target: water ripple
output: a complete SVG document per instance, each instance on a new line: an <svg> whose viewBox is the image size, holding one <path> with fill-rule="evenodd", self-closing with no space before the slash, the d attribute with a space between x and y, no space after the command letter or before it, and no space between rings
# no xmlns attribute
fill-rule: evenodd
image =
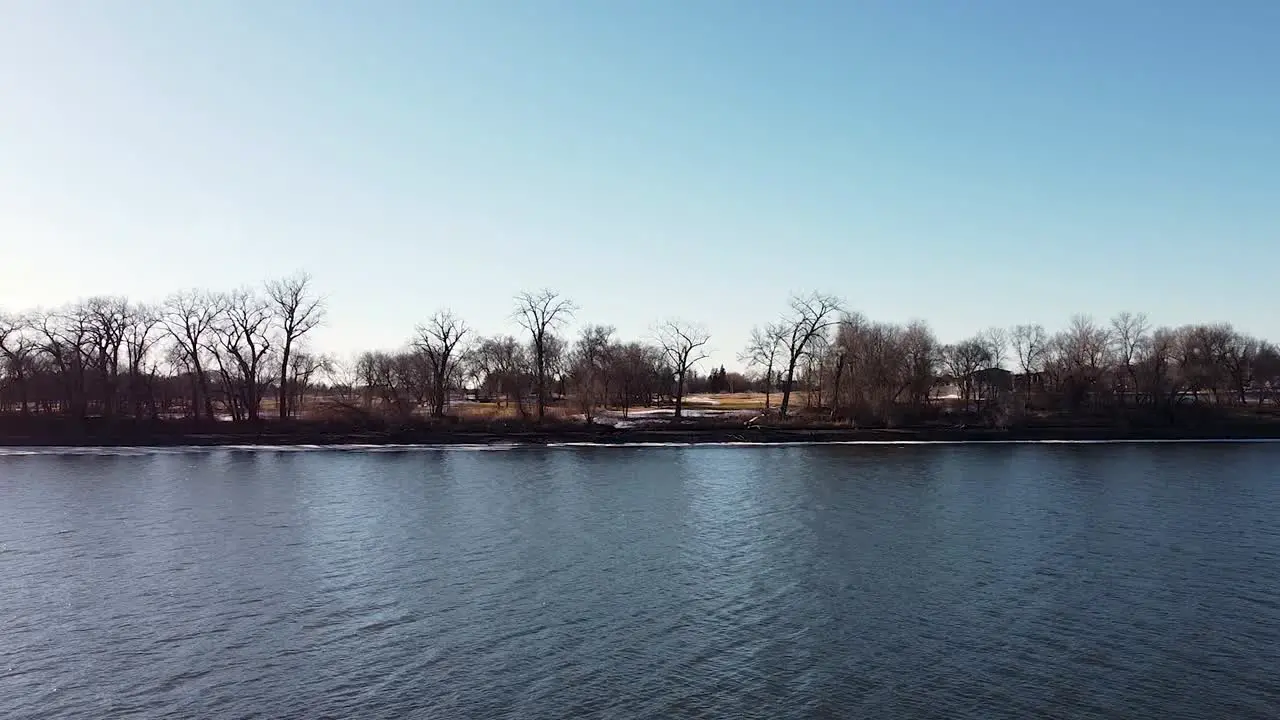
<svg viewBox="0 0 1280 720"><path fill-rule="evenodd" d="M1280 700L1280 528L1279 447L1271 444L828 445L824 446L523 449L517 453L362 448L178 449L13 453L0 458L0 716L7 718L194 717L226 718L559 717L1276 718Z"/></svg>

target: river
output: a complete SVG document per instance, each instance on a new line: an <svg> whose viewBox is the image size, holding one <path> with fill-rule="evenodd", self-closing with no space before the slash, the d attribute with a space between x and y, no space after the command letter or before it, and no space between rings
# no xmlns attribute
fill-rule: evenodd
<svg viewBox="0 0 1280 720"><path fill-rule="evenodd" d="M874 718L1260 718L1280 715L1280 443L1120 444L861 445L857 446L323 450L162 450L0 452L0 718L497 718L861 717Z"/></svg>

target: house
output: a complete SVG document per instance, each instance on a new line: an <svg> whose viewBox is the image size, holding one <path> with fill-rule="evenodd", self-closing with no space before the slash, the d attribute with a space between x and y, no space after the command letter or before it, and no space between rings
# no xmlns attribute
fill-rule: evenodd
<svg viewBox="0 0 1280 720"><path fill-rule="evenodd" d="M973 381L978 387L997 392L1011 392L1014 388L1014 377L1013 373L1002 368L990 368L973 372L972 377Z"/></svg>

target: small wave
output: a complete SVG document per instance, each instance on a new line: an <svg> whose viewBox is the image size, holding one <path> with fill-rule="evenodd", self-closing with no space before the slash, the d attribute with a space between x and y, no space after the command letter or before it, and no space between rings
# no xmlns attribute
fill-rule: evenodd
<svg viewBox="0 0 1280 720"><path fill-rule="evenodd" d="M114 456L127 457L153 455L171 455L198 452L206 452L219 449L215 447L189 446L146 446L130 447L78 446L43 446L39 447L0 447L0 457L47 456Z"/></svg>
<svg viewBox="0 0 1280 720"><path fill-rule="evenodd" d="M281 445L253 444L170 446L111 447L97 446L0 447L0 457L60 456L124 457L187 454L209 454L223 452L252 453L314 453L319 452L386 453L455 451L463 452L486 451L501 451L534 446L520 443L466 444L387 444Z"/></svg>
<svg viewBox="0 0 1280 720"><path fill-rule="evenodd" d="M570 442L552 442L546 443L540 446L552 449L593 448L671 448L694 447L700 445L718 445L723 443L666 442L602 442L572 441Z"/></svg>
<svg viewBox="0 0 1280 720"><path fill-rule="evenodd" d="M887 440L817 440L795 441L727 441L705 442L570 442L548 443L543 447L554 448L672 448L695 447L814 447L837 446L927 446L950 445L1042 445L1055 444L1078 445L1171 444L1225 444L1280 443L1280 438L1219 438L1215 439L1054 439L928 440L895 439Z"/></svg>
<svg viewBox="0 0 1280 720"><path fill-rule="evenodd" d="M127 457L186 454L208 454L222 452L255 453L313 453L334 452L357 453L468 452L486 452L522 449L629 448L758 447L886 446L973 445L1126 445L1149 444L1267 444L1280 443L1280 438L1207 438L1203 439L1037 439L938 440L889 439L883 440L729 441L668 441L608 442L574 441L539 443L534 442L402 444L269 445L265 444L248 444L193 446L178 446L102 447L98 446L0 447L0 457L59 456Z"/></svg>

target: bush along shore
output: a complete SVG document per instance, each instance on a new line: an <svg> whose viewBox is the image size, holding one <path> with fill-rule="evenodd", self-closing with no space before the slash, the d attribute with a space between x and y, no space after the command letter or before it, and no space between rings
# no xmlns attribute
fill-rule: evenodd
<svg viewBox="0 0 1280 720"><path fill-rule="evenodd" d="M742 420L706 419L661 422L628 427L578 422L460 421L419 421L394 424L290 421L242 423L177 420L71 420L63 418L6 418L0 421L0 447L94 446L113 447L266 445L270 446L519 444L540 445L567 443L618 444L657 443L756 443L1024 441L1092 441L1280 439L1280 417L1258 414L1202 413L1192 417L1154 421L1148 418L1048 418L1002 427L936 424L905 427L860 427L805 420L770 423Z"/></svg>

